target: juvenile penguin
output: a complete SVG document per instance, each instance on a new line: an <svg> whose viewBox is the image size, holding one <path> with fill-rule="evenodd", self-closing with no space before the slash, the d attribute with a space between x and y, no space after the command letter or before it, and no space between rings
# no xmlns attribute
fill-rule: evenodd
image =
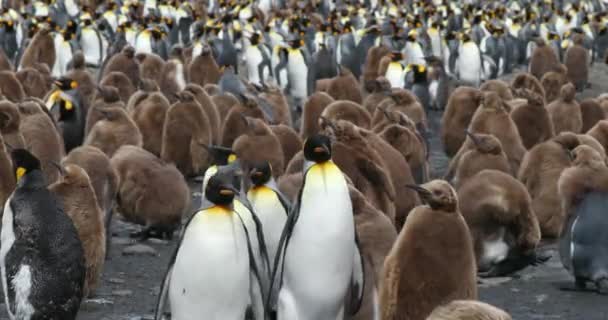
<svg viewBox="0 0 608 320"><path fill-rule="evenodd" d="M503 310L483 302L471 300L456 300L436 308L426 320L512 320L511 316Z"/></svg>
<svg viewBox="0 0 608 320"><path fill-rule="evenodd" d="M97 94L91 104L86 116L85 129L84 127L85 136L89 134L92 128L96 123L104 118L103 114L99 110L107 108L115 107L124 108L125 104L120 100L119 91L118 89L112 86L97 86Z"/></svg>
<svg viewBox="0 0 608 320"><path fill-rule="evenodd" d="M502 145L498 139L493 135L481 134L476 134L466 131L469 138L462 147L468 151L463 152L461 158L454 158L450 164L446 175L446 179L453 178L453 185L457 188L479 172L485 169L491 169L503 172L509 174L513 174L506 155L502 149Z"/></svg>
<svg viewBox="0 0 608 320"><path fill-rule="evenodd" d="M507 83L501 80L489 80L482 84L479 91L492 91L497 93L503 101L508 101L513 99L513 94Z"/></svg>
<svg viewBox="0 0 608 320"><path fill-rule="evenodd" d="M592 128L600 121L606 119L606 115L599 102L597 99L589 98L591 99L586 99L580 102L580 106L582 118L583 125L581 131L583 133L588 132Z"/></svg>
<svg viewBox="0 0 608 320"><path fill-rule="evenodd" d="M211 47L204 45L200 55L193 57L188 67L188 72L191 82L203 87L208 84L216 84L218 83L223 71L218 65L213 57Z"/></svg>
<svg viewBox="0 0 608 320"><path fill-rule="evenodd" d="M117 207L122 216L128 221L146 226L139 235L145 238L155 234L171 238L174 230L179 227L183 215L190 205L190 192L183 177L174 165L166 163L155 156L139 147L128 145L120 147L111 160L111 164L118 176L119 185L117 198Z"/></svg>
<svg viewBox="0 0 608 320"><path fill-rule="evenodd" d="M15 74L17 78L21 83L25 95L43 99L47 92L51 89L51 85L52 81L51 79L50 73L44 73L32 67L28 67L20 70Z"/></svg>
<svg viewBox="0 0 608 320"><path fill-rule="evenodd" d="M331 121L345 120L350 122L362 128L371 129L371 115L359 104L355 103L351 101L341 100L337 100L328 105L322 112L321 116Z"/></svg>
<svg viewBox="0 0 608 320"><path fill-rule="evenodd" d="M597 140L604 148L606 150L608 150L608 120L601 120L592 128L586 133L591 136Z"/></svg>
<svg viewBox="0 0 608 320"><path fill-rule="evenodd" d="M470 87L458 87L449 98L447 106L441 120L441 138L445 153L452 158L458 151L466 139L465 131L468 127L477 109L481 103L483 96L478 89Z"/></svg>
<svg viewBox="0 0 608 320"><path fill-rule="evenodd" d="M513 109L510 113L511 118L516 125L524 146L528 150L537 144L545 141L551 138L555 135L552 120L545 106L543 97L532 90L526 89L515 89L515 97L525 99L526 103L519 107Z"/></svg>
<svg viewBox="0 0 608 320"><path fill-rule="evenodd" d="M34 36L27 47L25 48L20 60L19 66L19 70L29 67L34 67L36 63L45 63L51 70L56 60L56 55L54 43L54 39L50 33L50 27L43 27Z"/></svg>
<svg viewBox="0 0 608 320"><path fill-rule="evenodd" d="M376 109L380 104L384 100L388 98L391 92L391 88L390 84L387 79L383 77L380 77L372 82L368 82L369 94L364 98L363 105L366 110L372 114L374 114Z"/></svg>
<svg viewBox="0 0 608 320"><path fill-rule="evenodd" d="M326 92L336 100L345 100L360 104L363 102L360 86L358 81L350 70L342 66L341 65L339 75L330 80L329 85Z"/></svg>
<svg viewBox="0 0 608 320"><path fill-rule="evenodd" d="M120 51L122 52L116 54L109 58L104 67L101 73L101 78L105 78L109 74L112 72L119 72L124 73L134 86L139 86L141 77L140 74L140 68L138 63L135 59L135 49L130 46L126 46Z"/></svg>
<svg viewBox="0 0 608 320"><path fill-rule="evenodd" d="M249 165L258 162L269 161L273 169L272 172L275 178L283 174L285 166L282 146L280 141L270 128L263 120L245 117L241 120L246 123L247 128L244 134L237 138L232 145L232 149L240 160L241 159L245 171L248 171Z"/></svg>
<svg viewBox="0 0 608 320"><path fill-rule="evenodd" d="M0 102L0 132L5 143L7 143L14 148L21 148L25 147L25 142L24 137L20 129L20 125L24 116L21 115L17 106L13 103L9 101L5 100Z"/></svg>
<svg viewBox="0 0 608 320"><path fill-rule="evenodd" d="M589 75L589 66L588 61L590 61L589 52L583 45L584 37L583 35L574 35L574 45L567 49L564 58L564 64L567 69L567 76L569 81L574 84L577 91L581 91L587 87Z"/></svg>
<svg viewBox="0 0 608 320"><path fill-rule="evenodd" d="M319 132L319 117L323 112L326 107L335 101L331 96L326 93L322 92L315 92L307 98L303 108L303 112L301 120L300 136L305 139Z"/></svg>
<svg viewBox="0 0 608 320"><path fill-rule="evenodd" d="M564 65L560 65L558 69L547 73L542 77L541 82L545 92L546 102L550 103L560 98L560 91L563 85L565 85L568 81L567 74L567 70Z"/></svg>
<svg viewBox="0 0 608 320"><path fill-rule="evenodd" d="M133 97L129 102L130 106L133 101L133 108L129 112L130 116L136 124L142 135L143 148L157 156L161 156L163 127L165 122L167 112L170 108L170 102L159 92L149 92L141 95L138 101L134 101Z"/></svg>
<svg viewBox="0 0 608 320"><path fill-rule="evenodd" d="M59 165L58 169L62 174L61 180L49 186L49 190L57 196L62 201L64 210L74 223L83 247L85 257L86 277L83 292L83 296L87 297L92 295L97 287L103 267L106 253L106 234L104 222L104 216L98 204L95 193L88 175L84 169L76 165L68 165L64 168Z"/></svg>
<svg viewBox="0 0 608 320"><path fill-rule="evenodd" d="M421 186L411 186L427 204L413 209L408 218L384 264L384 277L382 282L380 295L381 309L381 319L387 320L408 319L425 319L437 306L456 299L477 299L476 268L471 236L465 221L458 209L458 200L456 192L446 181L434 180ZM416 273L416 278L410 277Z"/></svg>
<svg viewBox="0 0 608 320"><path fill-rule="evenodd" d="M526 150L522 143L517 127L511 118L504 103L496 93L492 92L485 92L483 95L483 101L481 106L475 113L469 127L470 132L492 134L501 142L503 149L507 156L511 165L513 172L517 172L520 164L526 152Z"/></svg>
<svg viewBox="0 0 608 320"><path fill-rule="evenodd" d="M40 162L34 155L23 149L16 149L11 152L17 183L17 187L5 204L1 231L0 262L5 305L11 319L39 319L50 318L72 320L76 319L82 298L86 272L83 248L73 223L64 211L59 199L46 188L47 184L41 171Z"/></svg>
<svg viewBox="0 0 608 320"><path fill-rule="evenodd" d="M575 99L576 92L575 85L568 83L561 87L560 98L546 106L551 117L554 128L556 134L563 132L581 133L582 125L582 115L580 106Z"/></svg>
<svg viewBox="0 0 608 320"><path fill-rule="evenodd" d="M530 197L524 185L510 175L496 170L483 170L472 177L462 184L458 191L461 212L470 229L473 241L478 270L483 274L489 276L503 276L522 269L528 265L540 262L535 250L541 236L538 221L534 213Z"/></svg>
<svg viewBox="0 0 608 320"><path fill-rule="evenodd" d="M562 263L575 279L575 289L580 290L586 290L589 283L595 284L596 291L604 295L608 294L608 278L605 271L608 261L605 252L608 241L603 231L606 226L604 217L606 201L605 195L608 190L608 169L603 158L598 152L587 146L579 146L573 151L574 157L573 166L563 171L559 179L558 186L559 194L562 199L562 205L568 217L561 236L559 248Z"/></svg>
<svg viewBox="0 0 608 320"><path fill-rule="evenodd" d="M20 81L12 71L0 71L0 92L10 101L16 103L21 101L25 98L25 94L24 89Z"/></svg>
<svg viewBox="0 0 608 320"><path fill-rule="evenodd" d="M166 304L170 305L171 318L178 320L193 320L203 315L229 320L237 320L244 319L250 307L252 282L255 281L254 271L251 270L252 263L251 248L247 234L252 231L245 228L243 221L234 206L233 201L238 192L232 183L232 176L219 173L211 177L206 187L204 201L201 209L194 214L185 225L175 252L171 258L162 284L155 314L155 320L164 319ZM193 275L192 270L198 270ZM230 276L225 277L227 271Z"/></svg>
<svg viewBox="0 0 608 320"><path fill-rule="evenodd" d="M384 100L375 110L372 120L372 125L376 125L385 119L384 113L387 111L400 111L409 117L415 124L418 131L425 137L428 132L428 124L426 112L424 108L413 93L405 89L393 89L391 94L389 96L391 99Z"/></svg>
<svg viewBox="0 0 608 320"><path fill-rule="evenodd" d="M218 108L210 96L203 88L198 85L193 83L186 84L185 90L192 93L200 105L208 120L211 127L212 141L218 144L221 136L221 120L219 111L217 110Z"/></svg>
<svg viewBox="0 0 608 320"><path fill-rule="evenodd" d="M247 125L243 120L243 116L261 119L265 119L264 114L255 98L249 95L243 95L242 97L244 101L241 103L237 101L237 104L231 107L226 116L222 126L221 142L220 144L224 146L232 146L235 140L247 131Z"/></svg>
<svg viewBox="0 0 608 320"><path fill-rule="evenodd" d="M529 64L528 69L529 73L536 77L539 81L546 73L551 71L560 66L559 60L554 51L550 46L546 44L545 40L539 37L535 40L536 42L536 47L532 53Z"/></svg>
<svg viewBox="0 0 608 320"><path fill-rule="evenodd" d="M517 177L527 188L532 200L533 210L537 217L543 237L553 238L559 236L564 222L565 218L560 202L557 190L557 182L562 171L571 165L570 154L580 143L575 134L571 133L564 133L554 137L550 140L539 144L529 150L523 160L519 171Z"/></svg>
<svg viewBox="0 0 608 320"><path fill-rule="evenodd" d="M336 319L345 316L344 301L356 269L355 264L359 263L357 245L355 241L355 229L352 205L345 176L332 160L331 142L327 136L315 135L308 138L304 147L304 156L306 160L304 179L297 201L288 217L279 248L281 254L275 260L275 271L280 270L277 275L278 295L276 305L278 319ZM323 225L318 224L319 219L324 221ZM315 236L311 238L309 232L314 232ZM333 246L326 246L329 240ZM272 300L269 307L274 307Z"/></svg>
<svg viewBox="0 0 608 320"><path fill-rule="evenodd" d="M539 79L528 73L518 73L513 79L511 83L511 88L514 90L520 90L525 89L530 90L538 95L544 99L546 94L545 89Z"/></svg>
<svg viewBox="0 0 608 320"><path fill-rule="evenodd" d="M298 152L302 150L303 142L299 135L294 131L294 129L286 125L274 125L269 126L275 135L279 140L281 144L284 157L284 161L285 167L289 162Z"/></svg>
<svg viewBox="0 0 608 320"><path fill-rule="evenodd" d="M130 97L135 93L136 89L135 85L131 83L131 81L124 73L120 72L111 72L104 76L99 85L102 86L111 86L117 88L119 91L120 100L124 103L128 103Z"/></svg>
<svg viewBox="0 0 608 320"><path fill-rule="evenodd" d="M173 163L184 175L189 176L202 174L208 164L209 159L205 147L212 143L209 121L192 93L183 90L179 95L179 101L171 106L167 112L163 130L161 155L161 159L169 163Z"/></svg>
<svg viewBox="0 0 608 320"><path fill-rule="evenodd" d="M97 122L92 128L83 145L93 146L98 148L111 158L118 149L124 145L142 146L142 136L135 122L129 117L124 109L119 107L111 107L107 108L96 110L103 115L104 119Z"/></svg>

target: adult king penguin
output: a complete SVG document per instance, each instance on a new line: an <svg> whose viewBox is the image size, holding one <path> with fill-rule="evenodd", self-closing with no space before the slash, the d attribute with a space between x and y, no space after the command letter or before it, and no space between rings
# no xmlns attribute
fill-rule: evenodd
<svg viewBox="0 0 608 320"><path fill-rule="evenodd" d="M49 191L41 169L40 161L29 152L23 149L14 149L12 155L17 183L17 187L5 204L2 220L0 260L4 299L10 319L28 320L39 319L62 319L71 320L75 319L81 302L85 277L85 262L83 248L71 219L65 214L58 198Z"/></svg>
<svg viewBox="0 0 608 320"><path fill-rule="evenodd" d="M345 312L345 299L353 278L362 278L358 250L355 240L355 230L352 206L347 182L343 173L332 160L330 138L322 135L313 135L306 140L303 152L306 160L304 166L304 180L295 205L289 215L279 246L279 255L275 258L274 272L281 272L270 279L278 281L279 291L276 303L277 319L294 319L305 320L328 319L343 319ZM275 307L275 302L271 301L270 309Z"/></svg>
<svg viewBox="0 0 608 320"><path fill-rule="evenodd" d="M203 314L206 319L223 320L244 320L249 308L251 282L255 278L252 274L252 267L256 265L252 260L251 246L248 241L247 230L238 212L234 209L233 202L238 191L233 185L234 174L228 170L219 170L208 182L202 209L193 215L184 227L178 246L172 258L163 283L156 311L155 320L163 319L165 305L169 301L172 320L191 320L200 319Z"/></svg>

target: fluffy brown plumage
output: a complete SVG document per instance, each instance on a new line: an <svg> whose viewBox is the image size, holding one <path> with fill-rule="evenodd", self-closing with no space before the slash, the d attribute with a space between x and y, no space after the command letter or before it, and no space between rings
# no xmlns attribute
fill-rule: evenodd
<svg viewBox="0 0 608 320"><path fill-rule="evenodd" d="M501 80L493 79L495 80L489 80L482 84L480 88L481 91L492 91L497 93L503 100L508 101L514 98L510 88L509 89L509 84Z"/></svg>
<svg viewBox="0 0 608 320"><path fill-rule="evenodd" d="M526 103L519 107L513 109L510 113L511 118L517 127L523 144L527 150L539 143L547 140L554 136L554 130L551 118L545 106L543 97L531 90L525 89L517 89L514 94L519 98L525 99Z"/></svg>
<svg viewBox="0 0 608 320"><path fill-rule="evenodd" d="M50 73L44 73L37 69L32 67L28 67L17 71L16 75L17 79L21 82L24 92L26 96L31 96L36 97L42 99L51 88L51 84L52 82L51 78Z"/></svg>
<svg viewBox="0 0 608 320"><path fill-rule="evenodd" d="M478 107L481 103L483 96L478 89L468 87L458 87L449 98L447 106L441 120L441 138L445 153L450 157L454 157L466 139L465 131L468 127Z"/></svg>
<svg viewBox="0 0 608 320"><path fill-rule="evenodd" d="M123 145L127 145L142 146L143 142L141 133L133 120L128 115L124 109L120 107L109 107L96 110L103 115L103 119L97 122L92 128L85 140L84 145L90 145L98 148L110 157Z"/></svg>
<svg viewBox="0 0 608 320"><path fill-rule="evenodd" d="M143 148L155 155L160 157L162 146L163 127L165 122L166 114L170 107L169 101L159 92L153 92L140 97L139 102L135 104L130 112L130 116L136 124L142 135L143 141Z"/></svg>
<svg viewBox="0 0 608 320"><path fill-rule="evenodd" d="M280 142L282 147L284 158L284 164L287 165L292 158L301 150L303 146L303 142L299 135L290 127L286 125L275 125L269 126Z"/></svg>
<svg viewBox="0 0 608 320"><path fill-rule="evenodd" d="M456 300L444 305L437 307L426 320L512 320L511 316L504 311L486 303L472 300Z"/></svg>
<svg viewBox="0 0 608 320"><path fill-rule="evenodd" d="M16 103L21 101L25 98L25 94L23 86L19 80L16 76L14 72L5 70L6 71L0 71L0 92L9 100Z"/></svg>
<svg viewBox="0 0 608 320"><path fill-rule="evenodd" d="M564 56L564 63L567 68L567 72L568 80L573 83L577 90L582 91L586 86L588 82L589 72L589 67L588 62L590 61L588 50L583 46L584 36L582 35L575 35L574 37L573 44L566 52Z"/></svg>
<svg viewBox="0 0 608 320"><path fill-rule="evenodd" d="M136 89L129 79L124 73L120 72L109 72L101 81L99 86L110 86L114 87L118 89L120 98L123 103L127 104L131 96L135 93Z"/></svg>
<svg viewBox="0 0 608 320"><path fill-rule="evenodd" d="M364 128L369 129L371 125L371 115L359 104L350 101L342 100L337 100L328 105L322 112L321 116L331 121L344 120L348 121L360 127Z"/></svg>
<svg viewBox="0 0 608 320"><path fill-rule="evenodd" d="M584 100L580 103L580 107L582 118L582 127L581 132L587 132L600 121L606 119L606 115L599 102L597 99L590 98Z"/></svg>
<svg viewBox="0 0 608 320"><path fill-rule="evenodd" d="M605 150L608 150L608 120L601 120L592 128L586 133L594 138L603 146Z"/></svg>
<svg viewBox="0 0 608 320"><path fill-rule="evenodd" d="M134 86L139 86L140 80L140 71L138 62L135 59L135 49L130 46L125 46L120 53L118 53L111 57L106 64L103 71L102 76L103 77L112 72L121 72L125 74L129 79Z"/></svg>
<svg viewBox="0 0 608 320"><path fill-rule="evenodd" d="M243 120L243 116L261 119L264 119L264 115L257 102L253 97L246 97L244 102L233 106L228 113L222 125L221 145L226 146L231 146L237 138L247 131L247 125Z"/></svg>
<svg viewBox="0 0 608 320"><path fill-rule="evenodd" d="M333 98L326 93L322 92L316 92L309 96L305 103L303 107L303 112L301 120L300 136L304 139L314 134L318 133L319 129L319 117L323 112L326 107L335 101Z"/></svg>
<svg viewBox="0 0 608 320"><path fill-rule="evenodd" d="M246 117L240 120L245 123L246 127L245 133L236 139L232 145L232 149L241 161L246 173L251 165L255 163L269 162L272 168L272 173L275 178L283 174L285 167L284 156L281 142L268 125L263 120L254 118Z"/></svg>
<svg viewBox="0 0 608 320"><path fill-rule="evenodd" d="M556 70L547 73L541 78L541 83L545 91L546 102L550 103L558 99L560 95L560 91L563 85L568 82L567 75L567 70L564 65L560 65Z"/></svg>
<svg viewBox="0 0 608 320"><path fill-rule="evenodd" d="M327 92L332 97L336 100L345 100L360 104L363 102L363 99L358 80L354 76L351 71L341 66L340 70L338 75L330 80L328 85Z"/></svg>
<svg viewBox="0 0 608 320"><path fill-rule="evenodd" d="M512 81L511 86L513 90L522 89L526 89L531 91L535 93L539 96L544 100L546 95L545 90L539 79L528 73L518 73Z"/></svg>
<svg viewBox="0 0 608 320"><path fill-rule="evenodd" d="M221 120L219 110L218 112L217 107L210 96L203 88L195 84L191 83L187 84L185 90L191 92L201 107L207 118L211 127L212 139L214 143L219 143L221 136Z"/></svg>
<svg viewBox="0 0 608 320"><path fill-rule="evenodd" d="M199 56L193 57L191 62L188 67L190 79L191 82L199 85L203 87L208 84L217 84L220 78L221 78L222 72L219 67L212 55L212 52L210 47L207 46L203 48L202 52Z"/></svg>
<svg viewBox="0 0 608 320"><path fill-rule="evenodd" d="M547 109L551 117L556 135L562 132L569 132L580 133L583 125L580 106L575 99L576 90L573 84L567 82L561 89L559 98L548 105Z"/></svg>
<svg viewBox="0 0 608 320"><path fill-rule="evenodd" d="M37 63L45 63L51 70L54 65L56 59L56 55L53 37L50 35L50 28L46 27L40 29L34 36L25 49L21 58L20 65L20 69L32 67Z"/></svg>
<svg viewBox="0 0 608 320"><path fill-rule="evenodd" d="M542 79L544 74L553 70L558 67L560 63L555 53L551 47L547 45L544 39L538 38L536 41L537 45L532 54L530 60L528 69L530 73L538 79Z"/></svg>

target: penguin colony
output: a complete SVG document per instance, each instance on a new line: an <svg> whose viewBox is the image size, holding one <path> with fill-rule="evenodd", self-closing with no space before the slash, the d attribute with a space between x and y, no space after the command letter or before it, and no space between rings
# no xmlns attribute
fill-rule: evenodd
<svg viewBox="0 0 608 320"><path fill-rule="evenodd" d="M0 199L4 203L0 236L0 265L4 301L10 320L76 319L82 300L95 297L108 252L113 216L142 227L131 235L142 241L154 236L178 241L161 284L154 319L283 320L512 319L506 312L477 300L477 277L505 276L550 259L538 246L542 238L558 243L561 261L573 278L572 290L591 290L608 295L608 217L603 217L608 201L608 105L604 95L582 101L576 95L590 86L589 67L608 61L608 9L603 1L475 1L220 0L200 1L144 0L5 1L0 8ZM431 179L429 138L438 135L451 162L443 179ZM202 181L202 205L194 209L188 181ZM427 114L442 112L440 132L431 132ZM498 79L514 74L510 83Z"/></svg>

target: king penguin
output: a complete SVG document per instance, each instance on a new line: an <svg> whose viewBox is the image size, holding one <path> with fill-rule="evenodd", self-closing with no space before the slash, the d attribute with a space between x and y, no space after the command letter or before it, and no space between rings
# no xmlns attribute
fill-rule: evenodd
<svg viewBox="0 0 608 320"><path fill-rule="evenodd" d="M303 106L305 100L312 91L313 86L310 82L311 76L309 73L309 68L311 60L307 50L304 46L304 40L295 39L290 42L290 47L288 50L287 61L287 65L289 88L289 93L294 99L296 106Z"/></svg>
<svg viewBox="0 0 608 320"><path fill-rule="evenodd" d="M353 278L362 279L359 252L355 239L355 230L353 212L347 182L343 173L331 159L331 143L329 137L322 135L313 135L305 141L303 153L305 158L304 171L304 180L295 204L288 217L282 236L278 254L275 259L272 279L277 281L278 289L277 301L271 301L267 309L277 309L277 319L298 319L302 320L325 319L342 319L345 315L345 298L353 283ZM362 293L363 285L358 288Z"/></svg>
<svg viewBox="0 0 608 320"><path fill-rule="evenodd" d="M405 88L405 79L407 72L406 68L403 63L403 54L398 51L393 51L390 56L391 60L387 67L385 75L386 79L390 82L392 88Z"/></svg>
<svg viewBox="0 0 608 320"><path fill-rule="evenodd" d="M206 319L229 320L244 320L250 306L250 290L254 276L251 246L248 240L248 230L234 206L234 200L238 191L233 185L233 174L221 170L209 179L202 208L191 217L183 229L178 246L170 262L162 287L156 310L155 320L163 319L166 302L170 304L171 320L195 320L204 315Z"/></svg>
<svg viewBox="0 0 608 320"><path fill-rule="evenodd" d="M104 57L104 49L102 36L98 30L95 27L91 18L87 16L87 18L82 20L82 25L78 33L77 38L79 42L85 56L85 61L88 66L95 67L99 67L103 61Z"/></svg>
<svg viewBox="0 0 608 320"><path fill-rule="evenodd" d="M250 39L250 44L245 48L244 59L246 61L248 73L248 80L255 85L263 85L271 75L271 66L270 53L268 49L261 41L262 37L259 33L254 33Z"/></svg>
<svg viewBox="0 0 608 320"><path fill-rule="evenodd" d="M76 318L82 297L85 278L85 261L83 248L73 223L63 210L60 200L47 189L39 160L29 152L23 149L16 149L11 152L17 183L16 189L5 203L2 220L0 259L2 282L5 303L10 319L61 319L72 320Z"/></svg>
<svg viewBox="0 0 608 320"><path fill-rule="evenodd" d="M85 113L81 101L81 97L78 91L78 82L67 77L63 77L54 82L57 89L47 98L46 106L52 114L57 114L57 119L60 131L63 136L66 152L81 145L84 139Z"/></svg>

